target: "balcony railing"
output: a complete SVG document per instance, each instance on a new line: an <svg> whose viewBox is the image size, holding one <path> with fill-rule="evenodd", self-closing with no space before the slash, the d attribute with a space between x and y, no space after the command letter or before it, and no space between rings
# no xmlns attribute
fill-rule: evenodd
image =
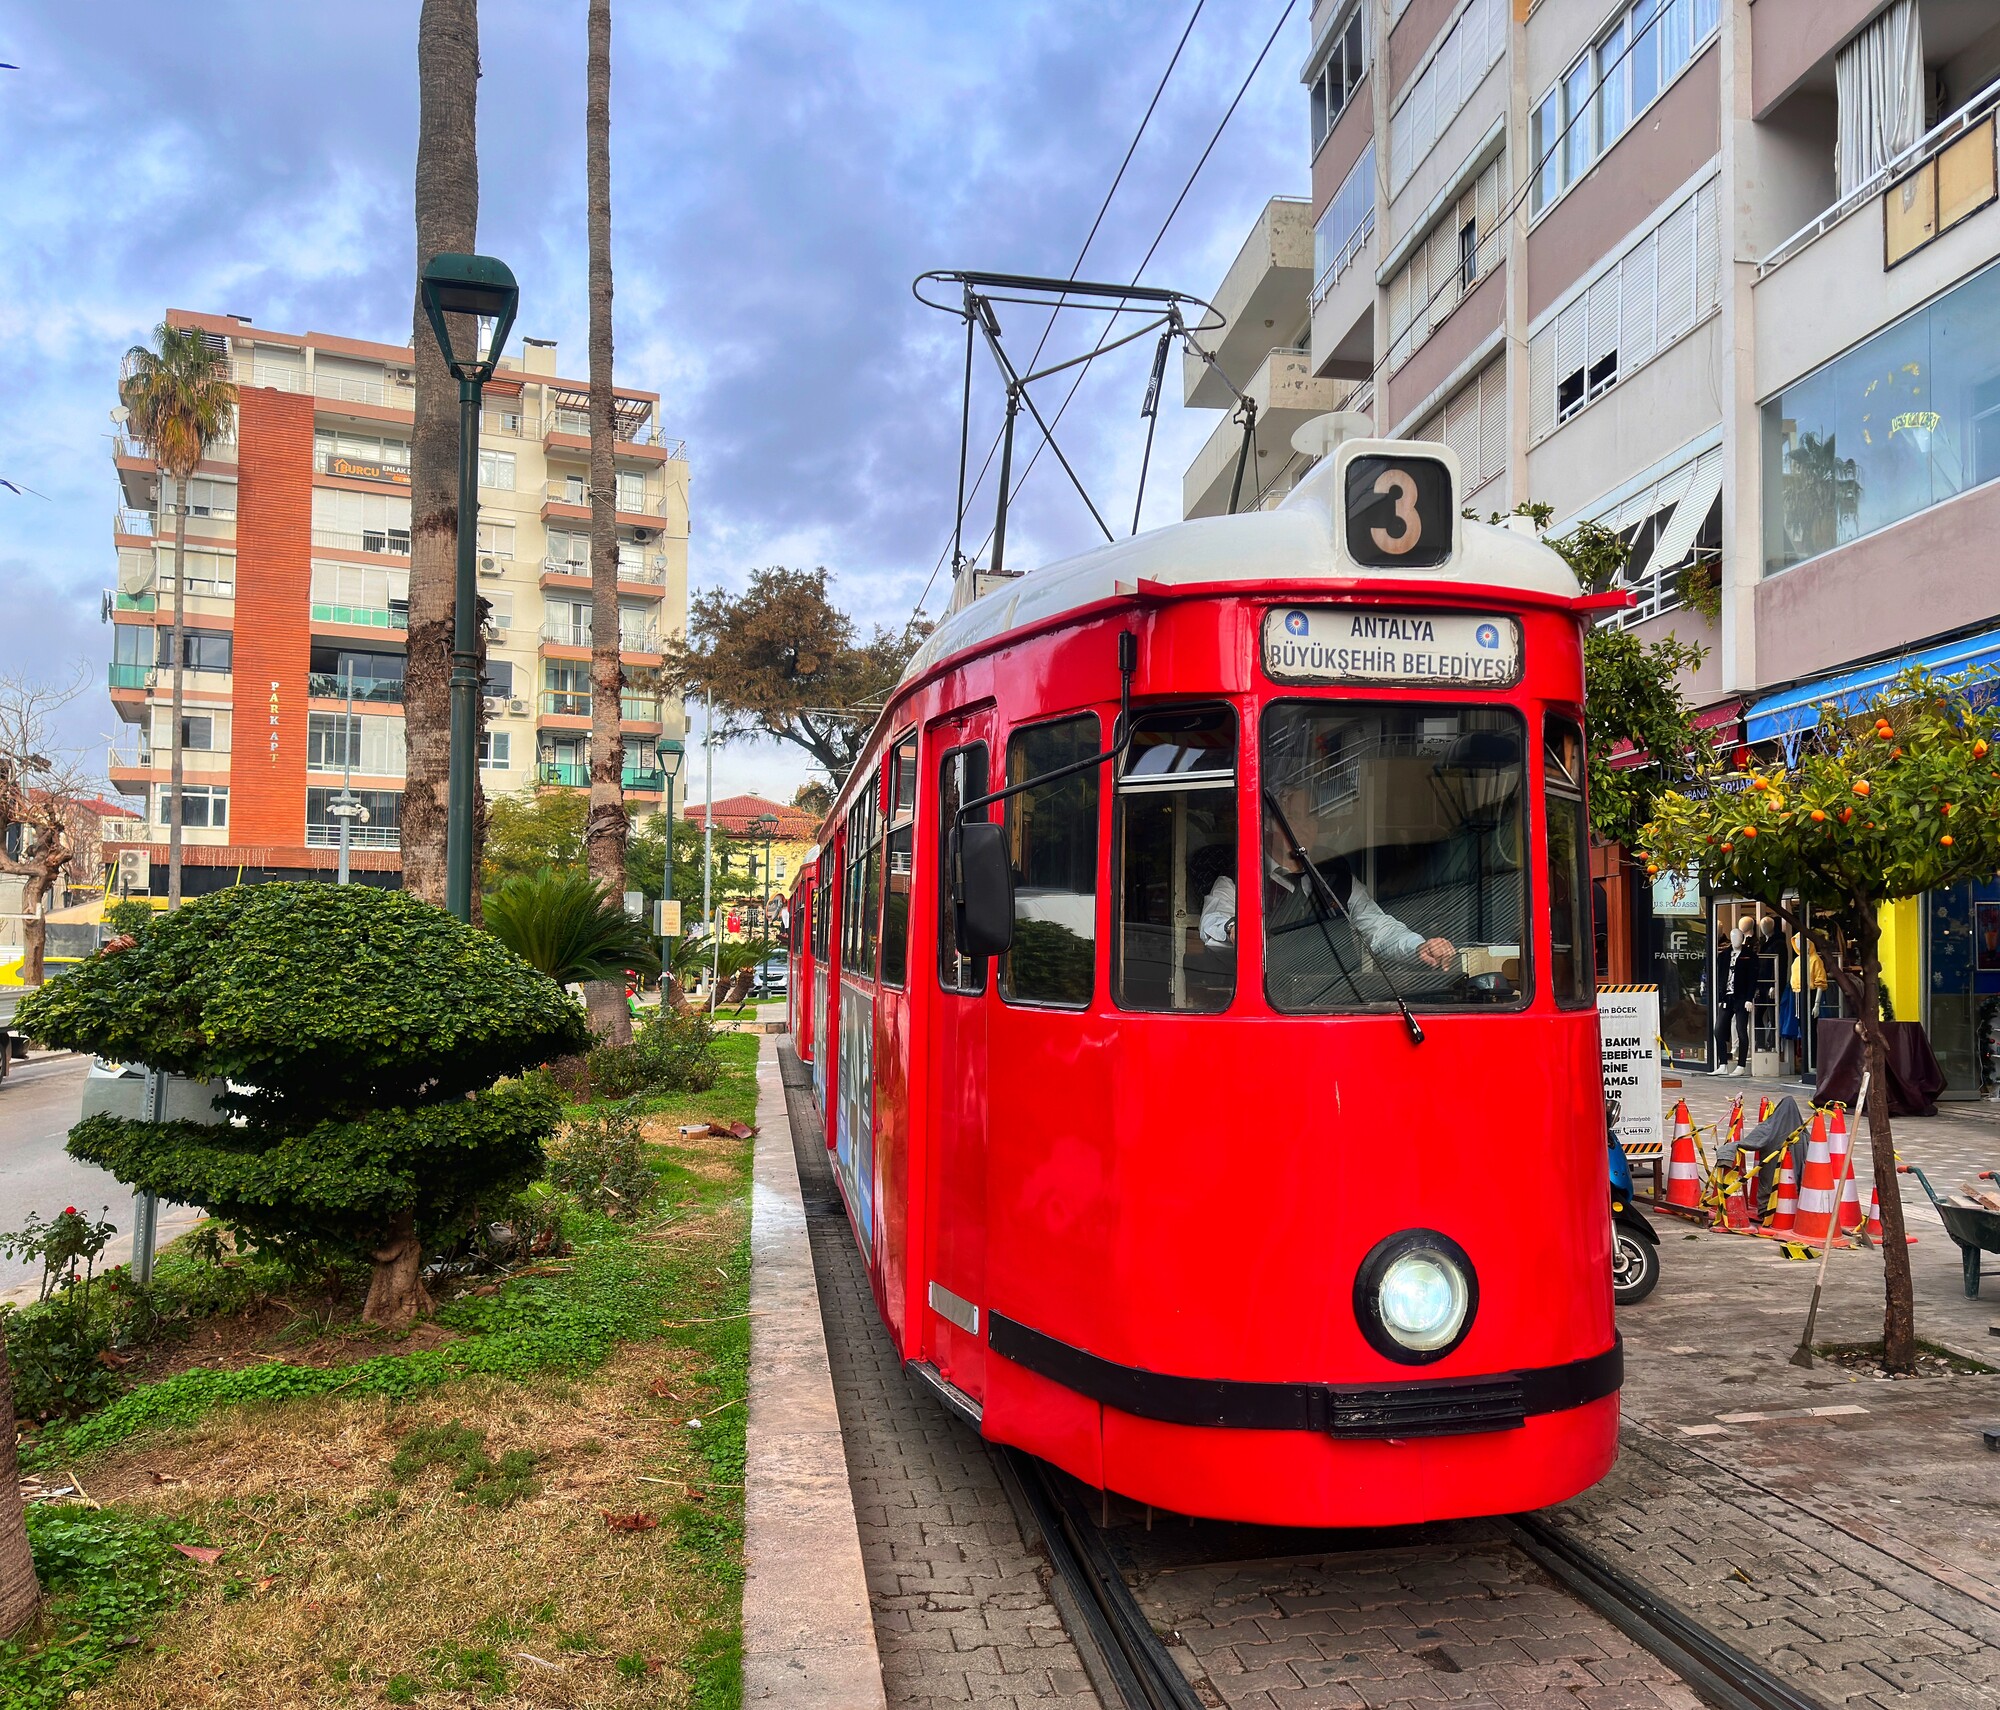
<svg viewBox="0 0 2000 1710"><path fill-rule="evenodd" d="M349 840L351 848L386 849L400 849L400 832L398 827L356 824L351 826ZM307 824L305 841L308 847L338 847L341 840L339 825Z"/></svg>
<svg viewBox="0 0 2000 1710"><path fill-rule="evenodd" d="M1371 205L1361 222L1349 236L1316 280L1311 300L1316 304L1327 296L1358 257L1375 230L1375 214Z"/></svg>
<svg viewBox="0 0 2000 1710"><path fill-rule="evenodd" d="M112 744L107 751L107 766L109 770L139 770L150 769L153 763L153 756L149 745L142 741L136 749L124 749Z"/></svg>
<svg viewBox="0 0 2000 1710"><path fill-rule="evenodd" d="M399 704L403 701L403 678L352 677L339 673L313 672L308 674L308 693L312 698L346 700L351 692L354 701Z"/></svg>
<svg viewBox="0 0 2000 1710"><path fill-rule="evenodd" d="M114 509L114 533L152 537L156 535L155 520L153 513L120 506Z"/></svg>
<svg viewBox="0 0 2000 1710"><path fill-rule="evenodd" d="M581 625L561 619L547 619L541 629L540 638L543 642L570 647L588 648L593 645L593 628L587 624ZM656 627L649 626L620 629L620 652L641 653L658 653L661 648L660 633Z"/></svg>
<svg viewBox="0 0 2000 1710"><path fill-rule="evenodd" d="M582 787L590 784L588 763L561 762L544 760L537 764L537 779L539 783L570 787Z"/></svg>
<svg viewBox="0 0 2000 1710"><path fill-rule="evenodd" d="M146 689L153 669L149 665L129 663L112 663L109 667L108 686L112 689Z"/></svg>
<svg viewBox="0 0 2000 1710"><path fill-rule="evenodd" d="M406 630L408 625L408 604L381 608L350 606L314 601L310 606L313 621L400 631Z"/></svg>
<svg viewBox="0 0 2000 1710"><path fill-rule="evenodd" d="M150 593L132 594L116 591L107 591L106 597L113 609L119 611L151 613L157 609L157 595Z"/></svg>
<svg viewBox="0 0 2000 1710"><path fill-rule="evenodd" d="M408 557L410 550L410 538L407 530L372 530L354 531L317 527L312 528L312 544L316 547L367 552L382 555Z"/></svg>
<svg viewBox="0 0 2000 1710"><path fill-rule="evenodd" d="M545 690L540 697L540 712L553 716L587 717L591 714L591 695L589 691L563 691ZM660 723L662 718L661 703L656 697L627 694L621 696L621 722Z"/></svg>
<svg viewBox="0 0 2000 1710"><path fill-rule="evenodd" d="M558 479L553 479L546 482L546 498L551 502L586 507L591 503L590 494L573 483ZM626 515L662 516L666 514L666 495L646 489L639 496L637 505L620 501L616 506L617 511Z"/></svg>
<svg viewBox="0 0 2000 1710"><path fill-rule="evenodd" d="M666 577L665 554L645 554L634 560L621 557L617 576L621 582L662 586ZM588 578L590 574L589 559L573 560L565 558L545 557L540 568L546 574Z"/></svg>
<svg viewBox="0 0 2000 1710"><path fill-rule="evenodd" d="M664 774L657 768L634 767L629 765L623 768L621 776L622 788L628 790L658 792L664 788Z"/></svg>
<svg viewBox="0 0 2000 1710"><path fill-rule="evenodd" d="M1866 205L1892 183L1945 150L2000 105L2000 79L1990 83L1965 104L1835 202L1831 207L1778 245L1770 254L1757 263L1757 278L1762 279L1845 218Z"/></svg>

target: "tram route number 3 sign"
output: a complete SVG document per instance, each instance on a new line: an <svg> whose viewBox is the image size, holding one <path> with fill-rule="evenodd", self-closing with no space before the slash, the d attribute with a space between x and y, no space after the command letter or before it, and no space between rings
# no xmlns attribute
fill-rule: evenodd
<svg viewBox="0 0 2000 1710"><path fill-rule="evenodd" d="M1345 607L1277 607L1266 614L1262 648L1265 672L1275 681L1318 684L1387 683L1493 688L1514 685L1521 673L1520 626L1512 616Z"/></svg>
<svg viewBox="0 0 2000 1710"><path fill-rule="evenodd" d="M1435 457L1363 454L1354 456L1345 470L1345 542L1348 555L1358 564L1371 568L1405 570L1437 568L1450 560L1454 543L1455 508L1449 468Z"/></svg>
<svg viewBox="0 0 2000 1710"><path fill-rule="evenodd" d="M1657 1147L1663 1137L1658 987L1650 986L1611 986L1598 991L1603 1086L1608 1114L1629 1154L1635 1146Z"/></svg>

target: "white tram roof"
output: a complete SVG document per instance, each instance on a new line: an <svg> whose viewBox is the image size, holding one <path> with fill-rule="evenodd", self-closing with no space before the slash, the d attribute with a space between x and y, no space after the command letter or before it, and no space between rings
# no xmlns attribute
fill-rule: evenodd
<svg viewBox="0 0 2000 1710"><path fill-rule="evenodd" d="M1382 570L1361 566L1345 555L1339 541L1341 474L1352 455L1409 453L1416 448L1410 441L1350 440L1314 467L1275 509L1175 523L1029 571L948 615L917 650L903 674L903 682L919 677L943 659L1072 612L1135 593L1141 582L1163 586L1289 582L1322 578L1345 594L1372 580L1397 584L1399 594L1419 580L1440 592L1492 591L1573 600L1582 594L1574 574L1562 557L1536 539L1524 519L1518 527L1457 520L1453 557L1434 571ZM1425 444L1420 449L1451 466L1455 516L1459 486L1457 460L1447 447Z"/></svg>

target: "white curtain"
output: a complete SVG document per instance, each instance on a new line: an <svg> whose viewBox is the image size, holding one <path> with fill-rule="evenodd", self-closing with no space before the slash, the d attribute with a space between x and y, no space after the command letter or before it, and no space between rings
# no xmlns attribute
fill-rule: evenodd
<svg viewBox="0 0 2000 1710"><path fill-rule="evenodd" d="M1924 129L1924 70L1917 0L1898 0L1836 55L1835 70L1838 117L1838 165L1840 194L1844 196L1872 178L1889 161L1916 142Z"/></svg>

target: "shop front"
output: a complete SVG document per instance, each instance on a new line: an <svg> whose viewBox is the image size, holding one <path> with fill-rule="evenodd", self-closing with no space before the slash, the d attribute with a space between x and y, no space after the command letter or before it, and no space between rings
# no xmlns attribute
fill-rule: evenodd
<svg viewBox="0 0 2000 1710"><path fill-rule="evenodd" d="M2000 1074L1996 1074L1995 1050L2000 1034L2000 881L1989 879L1928 893L1920 901L1923 919L1923 1023L1947 1083L1940 1100L1968 1100L2000 1097Z"/></svg>

